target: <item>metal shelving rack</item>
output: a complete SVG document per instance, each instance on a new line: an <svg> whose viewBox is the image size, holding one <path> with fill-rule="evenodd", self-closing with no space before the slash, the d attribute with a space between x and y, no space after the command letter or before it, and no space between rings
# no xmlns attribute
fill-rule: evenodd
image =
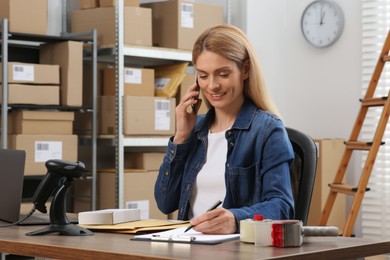
<svg viewBox="0 0 390 260"><path fill-rule="evenodd" d="M144 67L147 66L155 66L175 63L180 62L192 62L192 52L175 49L155 47L132 46L124 45L124 33L123 0L116 0L116 41L115 48L103 48L98 50L98 58L99 62L115 63L116 75L116 133L113 138L115 149L116 189L116 207L120 208L124 207L124 147L161 148L167 147L168 137L157 137L153 138L145 137L128 137L123 135L123 103L122 99L123 95L123 75L124 65ZM226 22L230 24L231 10L231 0L226 0ZM99 142L103 139L99 137Z"/></svg>
<svg viewBox="0 0 390 260"><path fill-rule="evenodd" d="M8 47L11 45L16 45L35 48L38 48L40 43L49 43L67 41L79 41L90 45L90 58L93 74L92 72L93 92L92 90L93 103L92 108L86 109L92 113L92 122L91 145L92 153L91 164L91 176L93 179L92 196L92 208L96 209L96 167L97 127L97 83L96 79L97 73L97 34L95 29L89 32L74 34L65 33L61 36L41 35L18 33L9 32L7 19L0 20L0 25L2 29L1 34L1 45L2 49L1 56L3 81L2 82L2 93L1 116L1 146L4 150L8 148L7 132L8 128L8 111L13 108L8 103ZM84 108L78 108L62 106L49 107L61 110L70 110L77 111ZM35 106L38 108L50 108L46 106Z"/></svg>
<svg viewBox="0 0 390 260"><path fill-rule="evenodd" d="M115 62L116 74L116 126L115 145L116 161L115 165L116 171L116 207L121 209L124 205L124 147L166 147L169 138L127 137L123 136L123 105L122 101L123 91L123 76L124 64L135 66L154 66L192 60L192 55L190 51L185 51L173 49L152 47L130 46L125 46L124 43L123 0L116 0L116 42L115 49L99 49L98 56L99 61L104 61Z"/></svg>

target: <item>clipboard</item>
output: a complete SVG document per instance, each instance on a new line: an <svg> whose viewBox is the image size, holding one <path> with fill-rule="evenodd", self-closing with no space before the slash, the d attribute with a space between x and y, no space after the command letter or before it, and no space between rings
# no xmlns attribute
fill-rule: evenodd
<svg viewBox="0 0 390 260"><path fill-rule="evenodd" d="M239 239L240 235L238 234L217 235L211 234L205 234L195 231L192 229L185 233L186 226L166 231L149 234L143 235L137 235L130 239L132 240L137 241L165 242L172 243L183 243L202 244L206 244L211 245L229 241Z"/></svg>

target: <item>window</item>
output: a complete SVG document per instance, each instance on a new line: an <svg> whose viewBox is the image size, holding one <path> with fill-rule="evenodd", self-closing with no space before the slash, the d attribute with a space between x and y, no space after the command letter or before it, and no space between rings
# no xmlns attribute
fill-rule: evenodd
<svg viewBox="0 0 390 260"><path fill-rule="evenodd" d="M362 229L362 234L364 238L383 239L390 239L390 126L388 123L383 140L387 144L380 148L371 175L368 186L371 190L365 194L361 207ZM370 81L378 58L390 28L390 0L362 0L362 72L362 96L364 95ZM377 126L377 123L383 109L381 106L380 108L370 108L361 132L360 140L372 140ZM390 84L390 65L388 62L383 69L374 97L389 96ZM362 169L366 160L367 153L365 151L362 155Z"/></svg>

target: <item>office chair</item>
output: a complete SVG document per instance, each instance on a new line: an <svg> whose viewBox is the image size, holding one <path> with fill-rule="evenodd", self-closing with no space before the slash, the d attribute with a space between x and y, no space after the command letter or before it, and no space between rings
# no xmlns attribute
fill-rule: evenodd
<svg viewBox="0 0 390 260"><path fill-rule="evenodd" d="M313 189L315 180L317 164L318 154L317 146L311 137L295 129L286 127L286 129L294 151L295 157L290 167L290 178L295 205L295 219L301 220L304 226L306 225L308 217Z"/></svg>

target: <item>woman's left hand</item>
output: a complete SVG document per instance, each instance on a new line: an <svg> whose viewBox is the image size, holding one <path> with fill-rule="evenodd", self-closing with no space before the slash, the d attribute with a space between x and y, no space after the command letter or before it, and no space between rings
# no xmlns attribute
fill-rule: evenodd
<svg viewBox="0 0 390 260"><path fill-rule="evenodd" d="M211 211L205 213L200 216L195 218L190 221L191 224L195 226L192 228L196 231L201 232L207 234L230 234L235 233L237 229L235 216L228 210L223 208L218 208Z"/></svg>

